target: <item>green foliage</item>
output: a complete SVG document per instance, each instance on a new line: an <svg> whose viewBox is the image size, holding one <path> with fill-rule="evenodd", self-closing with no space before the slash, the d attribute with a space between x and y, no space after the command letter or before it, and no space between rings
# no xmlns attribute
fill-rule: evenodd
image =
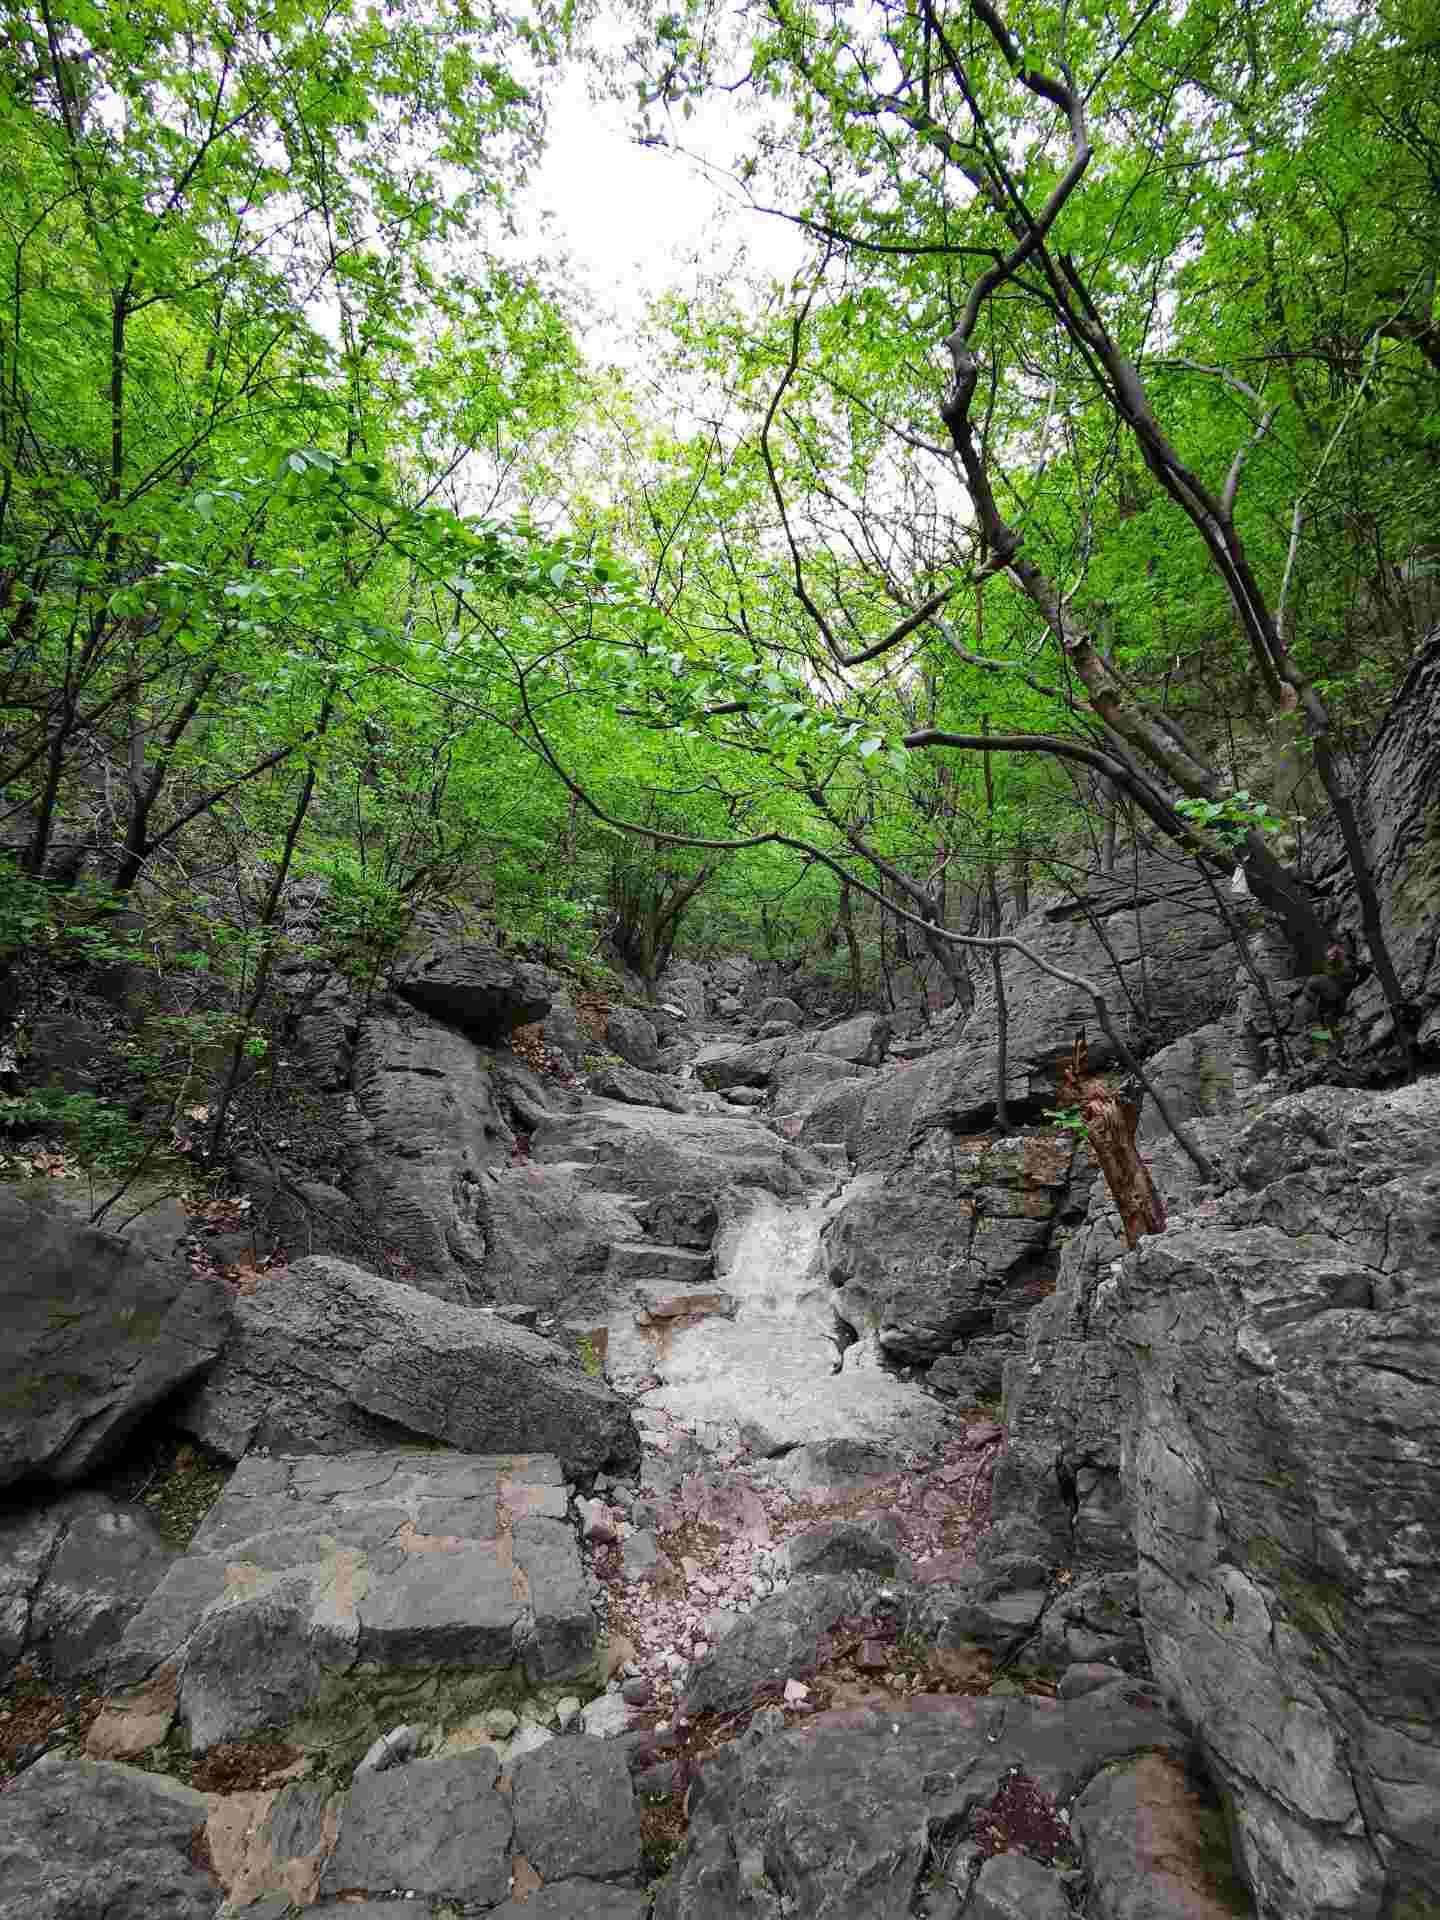
<svg viewBox="0 0 1440 1920"><path fill-rule="evenodd" d="M1208 829L1221 844L1237 848L1243 845L1250 832L1277 833L1285 828L1286 822L1269 808L1263 800L1254 799L1247 790L1240 789L1218 800L1186 799L1177 802L1175 810L1183 816Z"/></svg>
<svg viewBox="0 0 1440 1920"><path fill-rule="evenodd" d="M10 1132L36 1130L62 1138L83 1170L117 1177L132 1171L151 1154L152 1142L125 1110L90 1094L51 1089L18 1096L0 1096L0 1129Z"/></svg>

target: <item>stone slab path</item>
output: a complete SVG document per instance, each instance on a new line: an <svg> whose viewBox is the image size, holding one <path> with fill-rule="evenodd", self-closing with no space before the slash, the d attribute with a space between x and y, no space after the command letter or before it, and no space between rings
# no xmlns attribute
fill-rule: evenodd
<svg viewBox="0 0 1440 1920"><path fill-rule="evenodd" d="M550 1455L487 1456L443 1451L398 1450L341 1456L245 1458L191 1544L129 1626L111 1663L112 1702L90 1735L89 1752L108 1759L138 1754L162 1739L177 1714L197 1751L265 1727L285 1727L312 1707L336 1678L369 1670L516 1670L532 1688L580 1676L595 1657L596 1624L567 1507L567 1490L559 1461Z"/></svg>

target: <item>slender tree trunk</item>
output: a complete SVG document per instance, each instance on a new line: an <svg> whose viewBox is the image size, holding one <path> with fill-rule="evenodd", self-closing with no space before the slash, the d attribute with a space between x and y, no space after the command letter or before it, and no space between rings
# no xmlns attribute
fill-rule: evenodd
<svg viewBox="0 0 1440 1920"><path fill-rule="evenodd" d="M992 974L996 1001L996 1123L1003 1130L1008 1130L1010 1125L1007 1091L1008 1071L1008 1010L1000 951L994 948L991 953ZM989 915L989 935L993 938L1000 934L1001 910L995 871L994 834L994 795L991 755L988 747L983 754L983 767L987 809L987 839L985 867ZM981 716L981 734L988 734L988 713Z"/></svg>
<svg viewBox="0 0 1440 1920"><path fill-rule="evenodd" d="M850 890L848 884L842 884L837 911L837 920L847 947L849 963L852 1012L858 1012L861 1008L863 996L861 957L853 921Z"/></svg>

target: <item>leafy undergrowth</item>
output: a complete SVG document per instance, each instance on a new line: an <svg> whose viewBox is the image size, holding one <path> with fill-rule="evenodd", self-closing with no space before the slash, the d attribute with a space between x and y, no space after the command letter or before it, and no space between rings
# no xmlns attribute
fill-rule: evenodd
<svg viewBox="0 0 1440 1920"><path fill-rule="evenodd" d="M150 1515L166 1544L177 1550L186 1549L233 1472L230 1465L204 1447L171 1432L156 1430L142 1438L105 1477L101 1485L112 1497L141 1505Z"/></svg>

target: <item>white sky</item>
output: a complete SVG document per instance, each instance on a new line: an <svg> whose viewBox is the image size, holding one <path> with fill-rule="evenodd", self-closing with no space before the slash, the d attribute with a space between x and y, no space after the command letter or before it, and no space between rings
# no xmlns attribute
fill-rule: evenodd
<svg viewBox="0 0 1440 1920"><path fill-rule="evenodd" d="M542 251L567 254L597 315L597 327L580 343L590 361L633 364L646 307L661 291L685 288L723 268L729 273L742 250L753 274L790 278L805 256L805 239L792 225L750 209L738 187L679 153L638 144L631 129L633 110L617 100L590 100L585 70L576 64L551 92L548 150L517 209L524 239ZM706 102L682 125L684 142L718 169L729 167L741 136L734 104Z"/></svg>

